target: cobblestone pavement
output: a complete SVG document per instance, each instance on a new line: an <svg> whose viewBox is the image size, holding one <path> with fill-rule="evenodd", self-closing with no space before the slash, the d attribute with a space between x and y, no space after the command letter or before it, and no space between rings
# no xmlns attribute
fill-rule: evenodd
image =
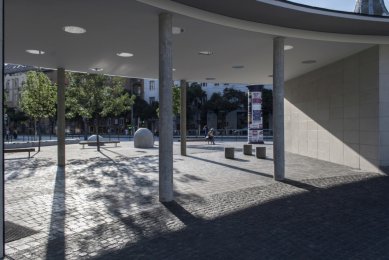
<svg viewBox="0 0 389 260"><path fill-rule="evenodd" d="M288 179L283 182L274 182L272 178L273 165L271 145L266 145L269 157L266 161L242 155L242 142L218 143L212 146L201 143L188 143L188 157L179 156L179 143L174 145L174 179L176 202L161 205L158 201L158 149L134 149L131 142L122 142L120 147L104 147L99 154L94 148L81 149L79 145L67 145L67 170L58 170L56 166L56 147L43 147L41 152L30 159L23 158L23 154L7 154L5 163L6 199L6 220L40 232L6 244L6 254L9 259L338 259L389 259L389 180L386 176L358 171L350 168L291 154L286 157L286 172ZM224 158L223 146L235 146L237 158L231 161Z"/></svg>

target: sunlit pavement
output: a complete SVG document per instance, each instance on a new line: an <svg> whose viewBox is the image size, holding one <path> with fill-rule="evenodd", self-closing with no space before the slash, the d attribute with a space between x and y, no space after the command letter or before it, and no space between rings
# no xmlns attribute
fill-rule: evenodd
<svg viewBox="0 0 389 260"><path fill-rule="evenodd" d="M273 182L272 145L266 144L268 159L260 159L242 154L243 142L222 142L216 139L216 145L208 145L204 142L188 143L188 157L179 156L180 144L174 143L174 185L176 199L174 203L162 204L158 202L158 142L155 149L135 149L132 142L121 142L119 147L106 146L97 152L95 146L82 149L80 144L67 145L67 166L65 170L56 169L56 146L43 147L41 152L28 159L26 153L6 154L5 168L5 220L34 231L30 236L6 243L6 256L15 259L248 259L367 259L389 259L389 182L387 177L297 155L286 154L286 182ZM224 146L235 147L235 160L224 159Z"/></svg>

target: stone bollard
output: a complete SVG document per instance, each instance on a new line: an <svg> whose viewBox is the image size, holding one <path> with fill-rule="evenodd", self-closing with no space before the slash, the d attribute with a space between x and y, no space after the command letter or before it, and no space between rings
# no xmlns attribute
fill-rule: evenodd
<svg viewBox="0 0 389 260"><path fill-rule="evenodd" d="M134 147L137 148L153 148L154 144L154 138L152 133L149 129L145 128L140 128L135 132L134 137Z"/></svg>
<svg viewBox="0 0 389 260"><path fill-rule="evenodd" d="M252 145L250 144L244 144L243 147L243 151L244 155L252 155Z"/></svg>
<svg viewBox="0 0 389 260"><path fill-rule="evenodd" d="M256 157L260 159L266 159L266 147L256 147Z"/></svg>
<svg viewBox="0 0 389 260"><path fill-rule="evenodd" d="M224 148L225 154L225 158L230 159L234 159L234 148L232 147L226 147Z"/></svg>

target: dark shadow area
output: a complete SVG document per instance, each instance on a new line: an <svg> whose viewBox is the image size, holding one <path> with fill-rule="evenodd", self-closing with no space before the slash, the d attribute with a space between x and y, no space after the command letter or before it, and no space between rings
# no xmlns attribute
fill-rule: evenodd
<svg viewBox="0 0 389 260"><path fill-rule="evenodd" d="M210 163L219 165L225 167L226 167L237 170L248 173L253 174L259 175L264 177L273 178L273 176L269 174L259 172L233 166L228 164L217 162L210 160L189 155L187 155L187 157L202 161Z"/></svg>
<svg viewBox="0 0 389 260"><path fill-rule="evenodd" d="M65 169L62 167L58 167L56 174L55 185L53 195L52 209L51 216L49 235L46 251L46 259L61 260L65 259L65 226L66 204L66 192Z"/></svg>
<svg viewBox="0 0 389 260"><path fill-rule="evenodd" d="M144 236L139 240L130 243L123 249L108 252L92 259L251 259L389 259L389 208L387 204L389 200L389 177L373 177L351 183L322 189L320 193L307 192L299 193L288 193L288 185L280 183L266 187L262 192L266 194L273 192L279 194L278 199L268 200L236 212L206 221L192 221L192 216L175 203L168 207L169 211L191 224L176 232L155 233L153 237ZM155 211L142 216L142 221L147 222L149 217L151 222L159 214L158 221L163 222L167 221L161 211ZM222 210L225 205L222 198L218 201L214 201L215 210ZM323 179L322 186L337 178L330 179ZM235 196L243 195L235 192ZM137 225L138 231L142 228Z"/></svg>
<svg viewBox="0 0 389 260"><path fill-rule="evenodd" d="M32 157L32 158L36 156L36 155L40 153L40 151L38 151L30 156Z"/></svg>
<svg viewBox="0 0 389 260"><path fill-rule="evenodd" d="M239 158L235 158L231 160L237 161L244 162L249 162L249 160Z"/></svg>
<svg viewBox="0 0 389 260"><path fill-rule="evenodd" d="M187 226L195 223L201 221L201 219L199 219L194 216L184 208L178 203L175 201L171 201L173 202L163 202L162 204L175 216L182 222Z"/></svg>
<svg viewBox="0 0 389 260"><path fill-rule="evenodd" d="M320 188L318 187L313 186L306 183L294 180L289 179L285 179L281 181L279 182L281 182L298 188L306 190L312 192L320 190Z"/></svg>
<svg viewBox="0 0 389 260"><path fill-rule="evenodd" d="M99 153L101 154L108 159L115 163L115 160L110 157L106 154L100 150Z"/></svg>
<svg viewBox="0 0 389 260"><path fill-rule="evenodd" d="M23 226L17 224L9 221L5 221L5 241L6 243L21 239L25 237L26 237L39 233L39 232L30 228Z"/></svg>
<svg viewBox="0 0 389 260"><path fill-rule="evenodd" d="M187 148L191 149L213 151L224 151L224 147L220 146L211 146L213 145L208 146L188 145Z"/></svg>

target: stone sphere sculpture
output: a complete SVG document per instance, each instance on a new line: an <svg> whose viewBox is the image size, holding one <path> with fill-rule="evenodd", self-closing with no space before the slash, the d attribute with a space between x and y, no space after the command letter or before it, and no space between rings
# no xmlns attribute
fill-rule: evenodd
<svg viewBox="0 0 389 260"><path fill-rule="evenodd" d="M152 148L154 145L154 138L152 133L149 129L145 128L140 128L135 132L134 137L134 147L137 148Z"/></svg>

